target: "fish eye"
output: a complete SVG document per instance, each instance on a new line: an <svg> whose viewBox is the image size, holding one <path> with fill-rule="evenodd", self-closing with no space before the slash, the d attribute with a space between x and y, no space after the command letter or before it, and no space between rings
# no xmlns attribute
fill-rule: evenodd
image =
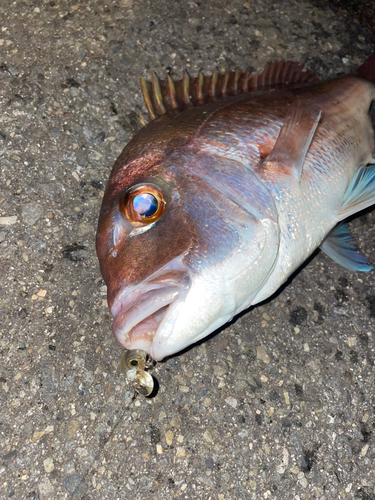
<svg viewBox="0 0 375 500"><path fill-rule="evenodd" d="M157 212L158 208L158 200L153 194L149 193L142 193L135 196L132 201L133 205L133 209L142 217L147 218L151 217Z"/></svg>
<svg viewBox="0 0 375 500"><path fill-rule="evenodd" d="M120 202L120 209L124 216L128 219L130 223L136 226L141 226L150 224L156 222L160 217L164 211L166 203L163 194L160 189L155 186L147 185L142 185L140 186L135 186L129 189Z"/></svg>

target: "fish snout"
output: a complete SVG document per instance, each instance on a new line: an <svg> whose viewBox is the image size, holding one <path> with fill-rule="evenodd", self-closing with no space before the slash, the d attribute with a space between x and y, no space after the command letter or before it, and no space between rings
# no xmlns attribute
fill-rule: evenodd
<svg viewBox="0 0 375 500"><path fill-rule="evenodd" d="M119 342L128 350L140 349L150 354L152 345L156 332L167 325L168 330L173 329L170 319L172 315L172 311L176 303L184 299L190 286L190 278L187 270L165 269L163 273L158 273L136 287L122 289L114 301L111 312L114 318L112 328L114 334Z"/></svg>

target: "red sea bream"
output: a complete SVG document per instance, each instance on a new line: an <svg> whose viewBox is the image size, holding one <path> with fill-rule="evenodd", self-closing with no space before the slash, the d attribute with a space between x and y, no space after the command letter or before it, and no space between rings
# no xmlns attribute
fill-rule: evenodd
<svg viewBox="0 0 375 500"><path fill-rule="evenodd" d="M104 195L97 235L97 249L102 273L108 288L108 304L114 318L113 333L126 349L141 349L157 361L173 354L205 337L245 309L271 296L304 261L319 247L336 261L350 269L365 271L371 269L365 257L357 251L351 239L345 218L375 203L374 131L369 116L369 108L375 97L374 75L375 59L374 55L359 71L360 76L348 76L322 83L296 63L283 62L270 64L258 75L238 72L191 78L185 73L182 81L160 80L154 75L151 83L141 80L150 120L124 149L114 166Z"/></svg>

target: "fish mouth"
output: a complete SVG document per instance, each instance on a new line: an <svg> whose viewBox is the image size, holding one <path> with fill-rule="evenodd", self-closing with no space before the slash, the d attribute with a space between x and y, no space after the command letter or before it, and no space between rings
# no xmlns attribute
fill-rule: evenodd
<svg viewBox="0 0 375 500"><path fill-rule="evenodd" d="M186 268L178 269L171 263L135 287L126 287L120 291L111 309L111 313L114 317L112 328L114 334L118 341L127 349L140 349L152 355L152 344L156 334L173 314L173 310L179 301L185 297L190 286L190 279Z"/></svg>

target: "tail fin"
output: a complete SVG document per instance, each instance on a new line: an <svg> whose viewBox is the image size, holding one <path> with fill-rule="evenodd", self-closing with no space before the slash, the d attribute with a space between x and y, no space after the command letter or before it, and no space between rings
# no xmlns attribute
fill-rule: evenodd
<svg viewBox="0 0 375 500"><path fill-rule="evenodd" d="M375 84L375 53L367 59L363 65L358 68L357 73L359 76Z"/></svg>

